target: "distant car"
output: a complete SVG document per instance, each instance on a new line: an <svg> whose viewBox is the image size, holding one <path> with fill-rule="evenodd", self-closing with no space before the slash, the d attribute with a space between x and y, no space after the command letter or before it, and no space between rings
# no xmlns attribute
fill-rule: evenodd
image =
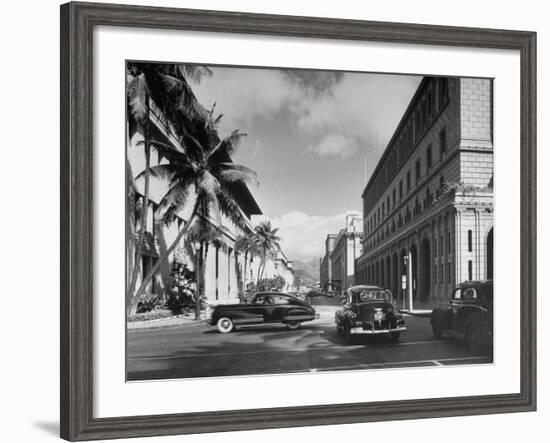
<svg viewBox="0 0 550 443"><path fill-rule="evenodd" d="M470 351L475 354L492 345L493 327L493 280L485 281L470 281L460 284L453 291L448 306L444 308L436 308L432 311L431 318L432 331L435 338L441 338L444 333L464 339Z"/></svg>
<svg viewBox="0 0 550 443"><path fill-rule="evenodd" d="M314 298L318 297L322 295L322 293L318 290L317 290L314 289L307 292L306 297Z"/></svg>
<svg viewBox="0 0 550 443"><path fill-rule="evenodd" d="M350 345L358 337L382 335L389 335L394 342L398 341L401 333L407 330L403 317L399 313L390 291L376 286L359 285L350 287L345 293L344 309L335 312L335 319L337 330L344 335L346 340Z"/></svg>
<svg viewBox="0 0 550 443"><path fill-rule="evenodd" d="M289 294L278 292L263 292L255 295L249 304L242 304L218 305L212 311L209 323L212 326L216 326L219 332L224 333L228 333L232 331L237 327L243 325L252 325L282 323L292 330L298 329L303 322L310 321L320 317L311 306L305 302Z"/></svg>

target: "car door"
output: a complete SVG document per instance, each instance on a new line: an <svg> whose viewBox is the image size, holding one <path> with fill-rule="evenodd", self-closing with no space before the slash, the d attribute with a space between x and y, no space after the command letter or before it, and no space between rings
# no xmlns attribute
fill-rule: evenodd
<svg viewBox="0 0 550 443"><path fill-rule="evenodd" d="M283 295L278 294L274 294L272 297L273 304L271 314L271 320L275 322L282 322L284 317L285 317L286 313L291 306L289 298Z"/></svg>
<svg viewBox="0 0 550 443"><path fill-rule="evenodd" d="M462 287L458 287L453 290L450 301L448 313L447 324L451 330L460 330L460 323L459 318L461 307L461 299Z"/></svg>
<svg viewBox="0 0 550 443"><path fill-rule="evenodd" d="M455 330L459 332L464 332L464 329L469 316L474 312L478 312L478 293L477 289L473 286L465 286L461 288L459 305L456 316L456 325Z"/></svg>
<svg viewBox="0 0 550 443"><path fill-rule="evenodd" d="M261 294L256 297L254 301L252 309L254 313L262 316L264 323L274 322L273 317L274 303L272 294Z"/></svg>

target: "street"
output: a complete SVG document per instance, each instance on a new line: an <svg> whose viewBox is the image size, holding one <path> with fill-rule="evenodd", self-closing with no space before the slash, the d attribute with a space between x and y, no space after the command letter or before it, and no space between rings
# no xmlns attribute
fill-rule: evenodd
<svg viewBox="0 0 550 443"><path fill-rule="evenodd" d="M127 332L127 368L129 381L214 376L224 376L341 370L454 365L461 364L492 363L492 355L473 355L466 348L463 342L454 338L433 339L428 317L405 316L408 330L402 334L399 343L393 343L387 337L375 337L364 344L348 345L336 329L330 312L326 312L320 319L303 324L299 330L290 331L283 325L264 325L242 328L228 334L222 334L202 321L178 327L132 331Z"/></svg>

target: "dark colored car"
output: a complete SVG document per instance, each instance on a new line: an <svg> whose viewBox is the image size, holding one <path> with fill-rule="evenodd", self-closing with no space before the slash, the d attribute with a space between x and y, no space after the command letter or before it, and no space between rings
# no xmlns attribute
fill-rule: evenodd
<svg viewBox="0 0 550 443"><path fill-rule="evenodd" d="M233 331L236 326L245 325L249 325L283 323L291 330L298 329L303 322L314 320L318 317L314 309L307 303L289 294L277 292L265 292L256 294L249 304L240 304L220 305L216 306L212 312L209 324L213 326L215 325L220 332L225 333Z"/></svg>
<svg viewBox="0 0 550 443"><path fill-rule="evenodd" d="M463 338L471 352L478 353L492 345L493 327L493 280L485 281L470 281L462 283L454 289L447 308L434 308L431 315L431 324L434 337L439 339L445 333Z"/></svg>
<svg viewBox="0 0 550 443"><path fill-rule="evenodd" d="M335 319L337 330L344 335L347 342L351 344L357 337L364 337L380 335L389 335L393 341L398 341L401 333L407 329L404 320L398 311L390 291L376 286L359 285L351 287L346 291L344 301L344 309L336 312Z"/></svg>

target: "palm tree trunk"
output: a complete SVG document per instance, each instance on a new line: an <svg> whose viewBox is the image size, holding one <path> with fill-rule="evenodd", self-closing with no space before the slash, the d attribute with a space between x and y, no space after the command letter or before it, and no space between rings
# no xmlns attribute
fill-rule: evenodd
<svg viewBox="0 0 550 443"><path fill-rule="evenodd" d="M244 295L242 289L242 275L241 268L238 261L239 257L238 251L236 248L234 251L234 258L235 272L237 283L237 295L240 303L241 302L242 302L244 297L242 296Z"/></svg>
<svg viewBox="0 0 550 443"><path fill-rule="evenodd" d="M248 276L247 275L247 269L248 255L248 251L245 251L244 257L243 272L243 278L241 290L242 290L243 297L244 297L246 293L247 283Z"/></svg>
<svg viewBox="0 0 550 443"><path fill-rule="evenodd" d="M148 216L149 197L150 177L150 129L149 116L150 110L149 95L146 96L147 119L144 132L145 143L144 147L145 155L145 161L144 193L140 217L141 224L135 255L134 266L130 283L128 287L127 300L131 299L134 293L140 266L139 265L139 261L143 247Z"/></svg>
<svg viewBox="0 0 550 443"><path fill-rule="evenodd" d="M147 286L161 266L168 258L177 246L193 222L198 210L200 202L199 198L196 199L190 218L178 234L178 235L172 244L158 260L152 268L147 276L143 279L141 284L137 291L133 297L128 309L128 314L131 315L135 314L139 300L144 293Z"/></svg>
<svg viewBox="0 0 550 443"><path fill-rule="evenodd" d="M201 299L205 290L205 284L206 278L205 273L207 256L208 252L208 242L203 241L201 244L199 253L200 257L200 267L199 269L201 284L200 290L197 291L195 295L195 320L200 320L201 303Z"/></svg>

